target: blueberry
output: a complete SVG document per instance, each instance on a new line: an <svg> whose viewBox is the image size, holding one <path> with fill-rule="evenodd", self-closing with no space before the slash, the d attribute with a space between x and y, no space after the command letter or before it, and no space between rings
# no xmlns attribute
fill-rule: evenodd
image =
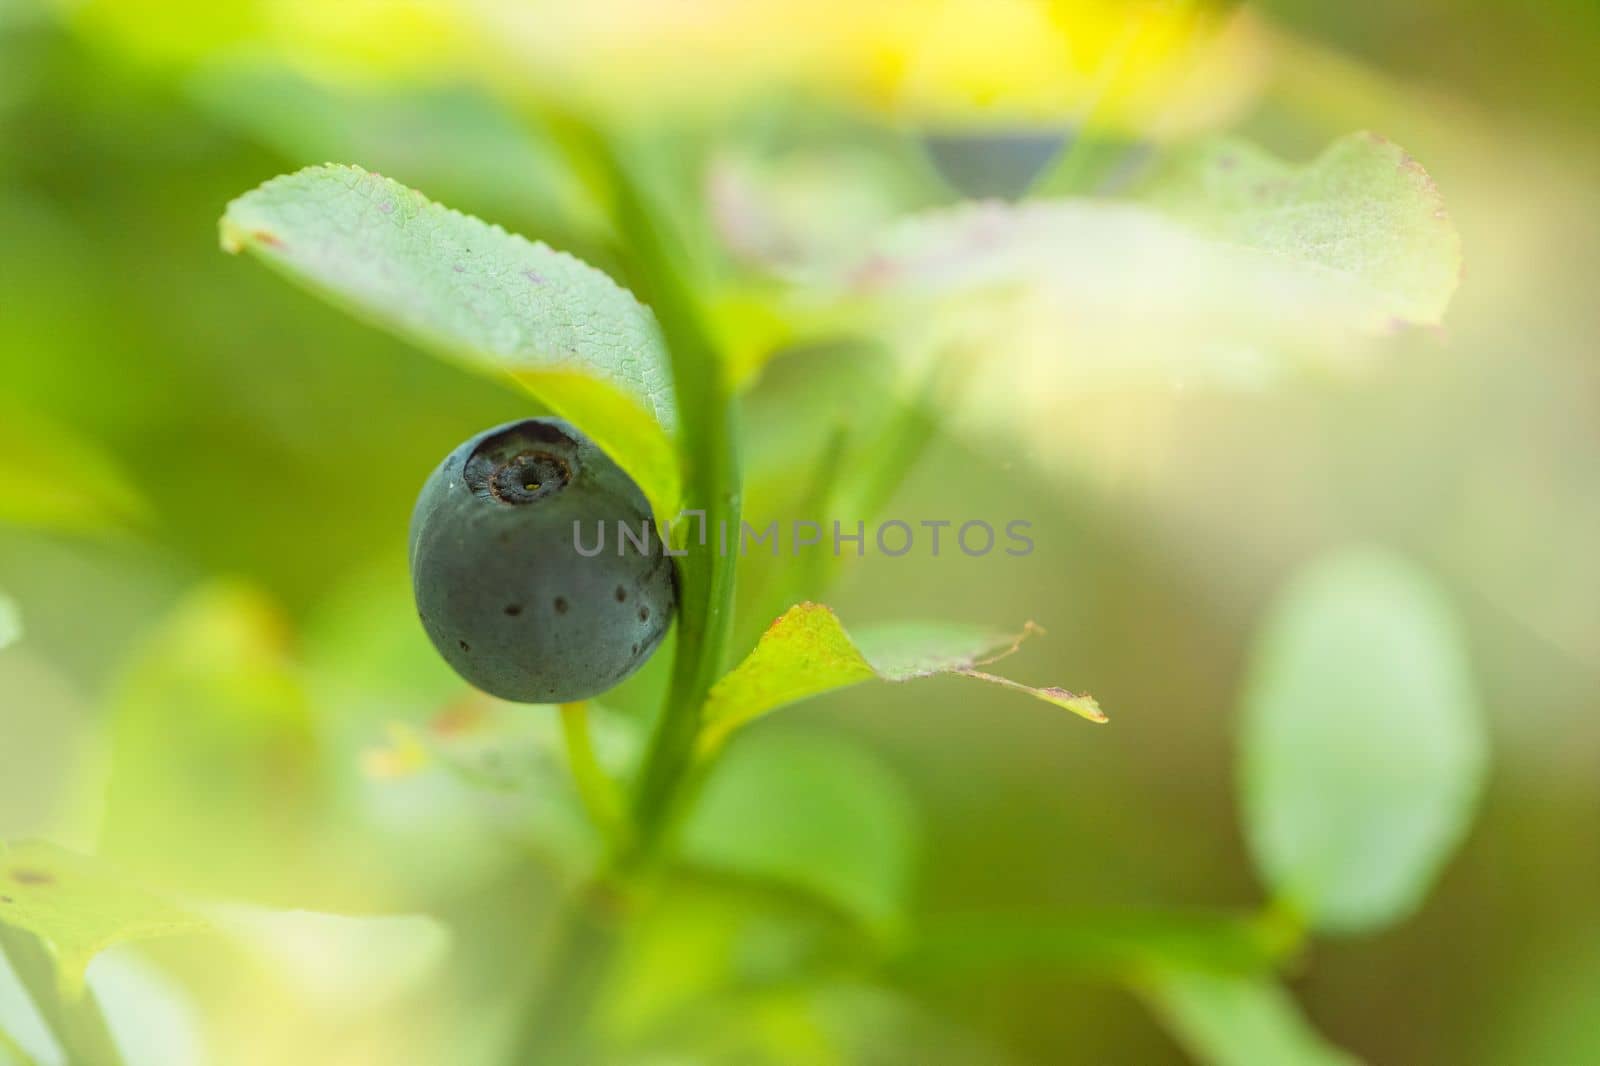
<svg viewBox="0 0 1600 1066"><path fill-rule="evenodd" d="M1050 164L1063 152L1070 138L1064 129L1020 129L1006 130L929 132L922 137L925 148L936 169L952 188L963 197L983 199L994 198L1014 200L1022 197Z"/></svg>
<svg viewBox="0 0 1600 1066"><path fill-rule="evenodd" d="M637 670L661 642L675 609L676 579L671 559L663 551L647 499L630 477L575 427L561 419L537 418L501 425L471 438L451 452L423 486L412 517L409 553L415 596L422 623L437 651L467 682L496 697L521 702L571 702L603 693ZM647 547L619 534L619 522ZM594 551L602 534L605 550Z"/></svg>

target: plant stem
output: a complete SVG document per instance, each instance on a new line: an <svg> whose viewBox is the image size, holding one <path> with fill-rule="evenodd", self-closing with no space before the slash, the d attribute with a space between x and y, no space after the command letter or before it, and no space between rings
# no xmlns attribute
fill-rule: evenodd
<svg viewBox="0 0 1600 1066"><path fill-rule="evenodd" d="M585 1066L598 1060L592 1032L592 1016L616 942L615 917L603 901L610 887L601 879L577 892L555 916L551 941L538 974L532 1000L524 1016L508 1063L512 1066Z"/></svg>
<svg viewBox="0 0 1600 1066"><path fill-rule="evenodd" d="M704 512L701 541L681 559L677 654L668 699L644 759L633 804L633 818L638 832L636 859L648 860L658 847L674 810L682 778L690 766L705 696L720 672L732 614L735 557L718 549L724 532L737 536L740 517L740 480L732 394L721 358L704 325L702 314L681 276L691 260L678 237L669 230L665 212L651 205L643 186L613 143L594 137L595 153L609 181L619 232L629 236L629 259L638 296L654 309L670 353L685 461L685 510Z"/></svg>
<svg viewBox="0 0 1600 1066"><path fill-rule="evenodd" d="M631 832L623 802L615 783L600 763L594 749L589 728L587 700L561 704L559 708L563 738L570 768L581 801L595 826L614 850L626 850Z"/></svg>
<svg viewBox="0 0 1600 1066"><path fill-rule="evenodd" d="M0 925L0 947L41 1015L63 1049L69 1066L122 1066L123 1061L92 991L85 987L75 995L64 995L57 976L57 967L49 952L36 936Z"/></svg>
<svg viewBox="0 0 1600 1066"><path fill-rule="evenodd" d="M559 917L535 997L515 1041L512 1063L572 1064L596 1062L589 1023L616 943L616 917L604 903L615 892L612 879L655 860L682 801L699 730L701 707L722 666L732 613L734 557L717 549L721 529L737 536L740 517L740 480L732 393L724 366L682 275L690 260L615 143L580 122L563 117L558 126L586 170L610 197L616 233L627 237L622 253L635 294L654 310L670 353L684 465L684 510L703 513L703 543L680 558L677 646L669 692L638 774L625 846L608 857L590 885L576 893ZM563 723L580 788L593 754L577 731L577 713L563 710ZM660 523L678 517L658 514Z"/></svg>

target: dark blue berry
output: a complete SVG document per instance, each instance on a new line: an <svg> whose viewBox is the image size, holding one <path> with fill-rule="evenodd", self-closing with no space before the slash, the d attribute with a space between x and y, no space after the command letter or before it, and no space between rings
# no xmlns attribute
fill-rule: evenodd
<svg viewBox="0 0 1600 1066"><path fill-rule="evenodd" d="M596 445L565 420L539 418L507 424L481 433L454 449L423 486L410 525L410 562L420 621L440 654L467 682L496 697L520 702L555 703L590 698L616 685L644 664L664 636L676 605L675 574L671 558L664 553L647 500L637 485ZM619 523L631 530L633 538L619 536Z"/></svg>

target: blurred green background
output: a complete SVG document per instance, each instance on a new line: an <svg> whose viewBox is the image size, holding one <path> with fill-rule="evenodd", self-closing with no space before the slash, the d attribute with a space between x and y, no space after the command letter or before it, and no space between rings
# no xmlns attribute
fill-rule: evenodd
<svg viewBox="0 0 1600 1066"><path fill-rule="evenodd" d="M455 751L478 781L408 772L417 734L465 698L427 651L410 609L402 541L415 490L441 454L480 428L538 410L514 388L445 365L218 251L215 220L228 200L273 175L325 160L355 162L609 269L595 208L538 124L514 61L481 63L431 5L209 7L143 3L42 6L7 0L0 10L0 584L21 635L0 652L0 839L42 838L111 856L189 894L282 907L437 914L446 926L275 927L267 912L232 913L227 937L190 936L105 962L100 998L144 1003L148 1062L474 1062L492 1033L562 882L545 853L583 834L539 792L554 767L544 724L513 722L512 768L493 751ZM1442 331L1406 331L1357 374L1291 374L1245 390L1120 380L1071 399L1072 418L998 433L949 420L887 509L896 516L1031 518L1039 548L1031 557L864 559L828 597L846 620L933 617L1046 628L1008 664L1010 676L1092 690L1113 718L1097 729L961 678L860 689L792 711L769 731L798 745L849 741L899 791L922 840L908 876L916 920L969 913L1256 904L1262 897L1239 825L1235 740L1250 647L1275 596L1302 565L1346 544L1386 545L1435 577L1462 624L1495 755L1476 823L1419 913L1382 934L1319 942L1290 972L1290 987L1321 1032L1369 1062L1571 1064L1600 1060L1600 553L1600 390L1594 281L1600 274L1599 16L1594 5L1472 3L1260 5L1259 81L1229 104L1226 127L1296 160L1352 129L1378 130L1425 163L1461 232L1467 267ZM891 1005L861 995L839 1009L895 1036L902 1054L846 1061L1139 1063L1185 1059L1126 991L1041 967L1013 966L961 985L917 984ZM684 109L685 139L753 152L791 141L838 150L815 174L833 221L954 200L908 130L920 121L800 93L771 100L720 88ZM753 495L797 481L834 420L872 420L890 372L862 353L816 350L775 360L745 400ZM636 988L616 994L621 1015L693 983L697 945L730 929L742 903L686 896L682 913L638 949ZM672 120L631 113L649 71L598 65L595 113L667 128ZM665 667L656 663L614 700L620 750L661 689ZM742 599L740 654L772 613L752 592ZM740 928L746 953L783 955L785 933ZM552 18L541 56L576 28ZM1144 140L1136 115L1106 143Z"/></svg>

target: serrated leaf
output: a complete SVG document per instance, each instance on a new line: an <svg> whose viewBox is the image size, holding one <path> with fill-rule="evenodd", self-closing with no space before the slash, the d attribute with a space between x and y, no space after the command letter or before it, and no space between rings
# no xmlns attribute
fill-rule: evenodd
<svg viewBox="0 0 1600 1066"><path fill-rule="evenodd" d="M1358 1066L1359 1060L1330 1044L1307 1023L1293 999L1270 978L1233 977L1182 970L1167 970L1144 982L1141 991L1182 1045L1200 1062L1212 1066Z"/></svg>
<svg viewBox="0 0 1600 1066"><path fill-rule="evenodd" d="M1295 579L1274 609L1253 651L1244 704L1240 769L1245 828L1257 866L1276 894L1317 928L1333 931L1365 931L1399 920L1419 905L1439 870L1468 827L1487 767L1487 743L1464 643L1451 607L1428 577L1401 559L1373 550L1354 550L1317 562Z"/></svg>
<svg viewBox="0 0 1600 1066"><path fill-rule="evenodd" d="M1374 314L1405 323L1438 324L1459 282L1462 243L1433 180L1416 160L1394 143L1368 132L1339 138L1307 165L1293 166L1246 142L1228 138L1205 143L1177 156L1149 185L1142 198L1210 236L1270 253L1287 262L1315 266L1369 292Z"/></svg>
<svg viewBox="0 0 1600 1066"><path fill-rule="evenodd" d="M483 371L510 375L558 414L579 425L639 482L664 522L675 514L679 484L671 374L661 333L652 313L607 276L572 257L436 203L397 182L352 166L324 165L276 178L230 203L220 223L223 247L230 252L248 251L327 298L424 347Z"/></svg>
<svg viewBox="0 0 1600 1066"><path fill-rule="evenodd" d="M199 931L207 925L201 918L127 880L98 861L38 840L9 845L0 844L0 923L30 932L42 940L54 956L63 995L70 999L81 993L85 969L96 954L118 943Z"/></svg>
<svg viewBox="0 0 1600 1066"><path fill-rule="evenodd" d="M965 676L1015 689L1094 721L1103 722L1105 717L1091 696L1054 688L1038 688L989 674L977 668L1012 653L1037 627L1030 625L1016 635L978 627L932 623L912 623L878 626L851 637L830 607L808 602L791 607L768 628L749 655L711 689L703 712L705 748L715 748L733 730L754 719L793 702L870 680L901 682L944 674Z"/></svg>
<svg viewBox="0 0 1600 1066"><path fill-rule="evenodd" d="M764 736L737 747L717 764L685 827L682 848L685 858L702 866L781 883L816 895L872 928L888 933L897 926L910 886L919 838L914 809L898 780L866 752L841 740L806 736Z"/></svg>

